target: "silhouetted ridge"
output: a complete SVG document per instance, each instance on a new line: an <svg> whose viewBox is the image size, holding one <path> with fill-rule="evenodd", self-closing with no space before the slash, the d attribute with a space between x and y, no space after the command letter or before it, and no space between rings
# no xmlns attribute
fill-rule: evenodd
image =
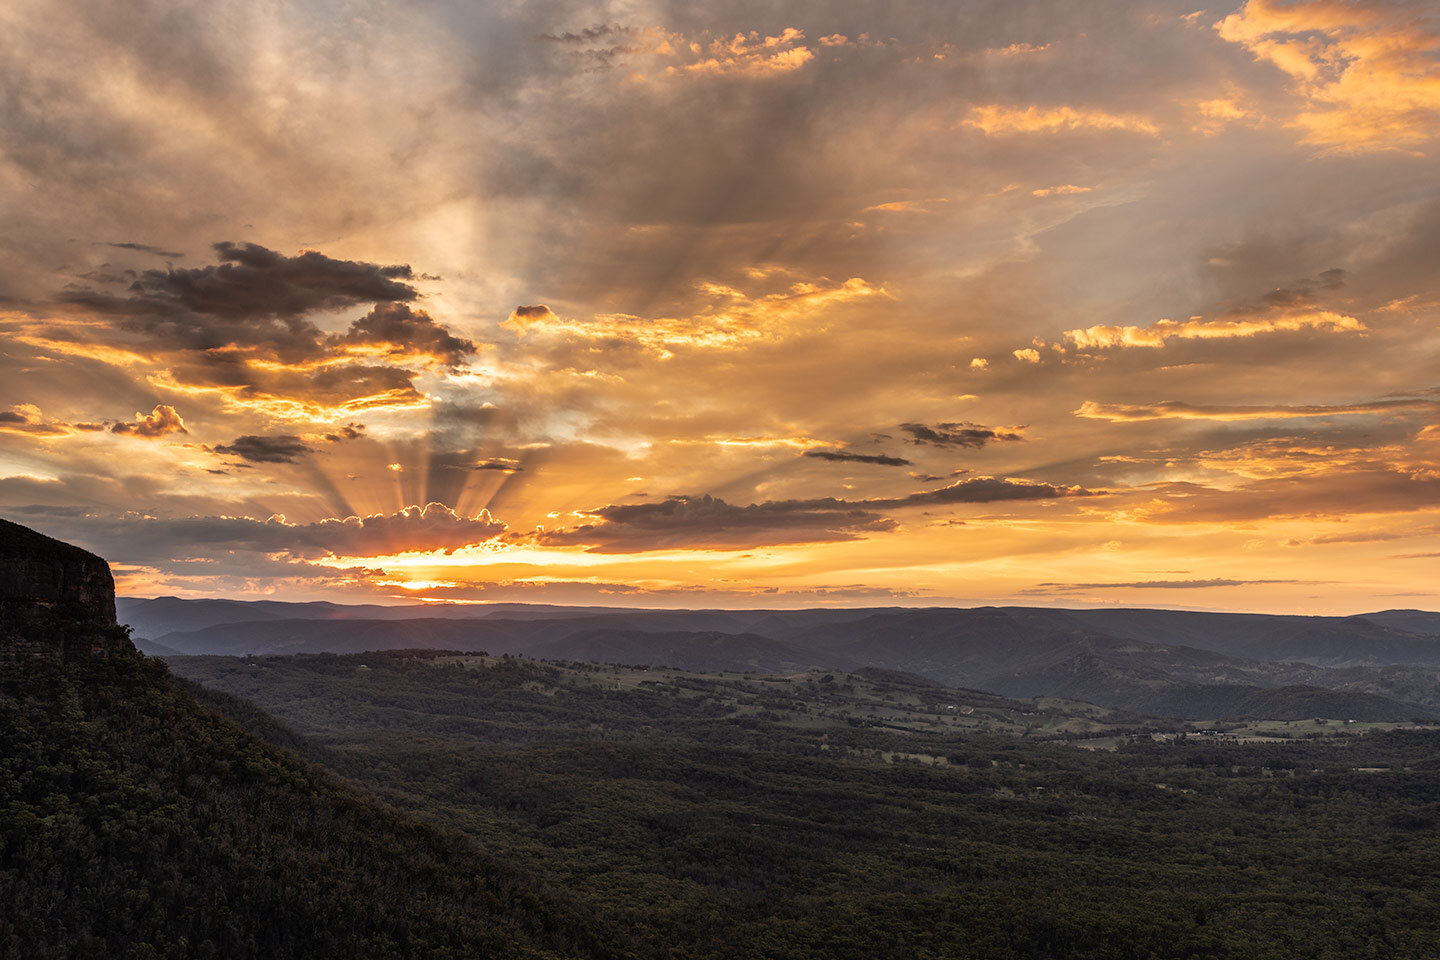
<svg viewBox="0 0 1440 960"><path fill-rule="evenodd" d="M134 650L124 629L116 625L114 580L107 562L94 554L15 523L0 519L0 660L35 657L71 660L80 657Z"/></svg>

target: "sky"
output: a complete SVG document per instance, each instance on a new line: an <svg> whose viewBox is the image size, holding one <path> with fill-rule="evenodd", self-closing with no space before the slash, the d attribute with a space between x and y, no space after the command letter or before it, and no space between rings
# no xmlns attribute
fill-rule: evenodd
<svg viewBox="0 0 1440 960"><path fill-rule="evenodd" d="M1318 613L1440 606L1440 12L1430 0L1250 0L1246 3L890 0L688 3L636 0L197 2L11 0L0 17L0 515L95 550L112 562L122 594L376 601L517 601L701 607L933 604L1123 605Z"/></svg>

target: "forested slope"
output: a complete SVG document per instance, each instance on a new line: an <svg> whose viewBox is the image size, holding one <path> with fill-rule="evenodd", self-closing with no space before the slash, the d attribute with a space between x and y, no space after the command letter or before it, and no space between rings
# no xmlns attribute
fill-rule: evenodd
<svg viewBox="0 0 1440 960"><path fill-rule="evenodd" d="M27 960L74 958L556 957L614 955L570 909L517 871L483 854L473 840L400 814L327 772L255 737L200 704L156 661L124 654L67 664L51 660L5 664L0 685L0 957Z"/></svg>

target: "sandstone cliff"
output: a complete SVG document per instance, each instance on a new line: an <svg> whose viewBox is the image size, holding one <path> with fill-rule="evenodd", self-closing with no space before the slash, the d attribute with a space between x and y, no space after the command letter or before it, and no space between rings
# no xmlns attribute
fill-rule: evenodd
<svg viewBox="0 0 1440 960"><path fill-rule="evenodd" d="M0 656L54 656L66 659L132 649L123 628L116 625L113 577L106 561L92 553L0 518Z"/></svg>

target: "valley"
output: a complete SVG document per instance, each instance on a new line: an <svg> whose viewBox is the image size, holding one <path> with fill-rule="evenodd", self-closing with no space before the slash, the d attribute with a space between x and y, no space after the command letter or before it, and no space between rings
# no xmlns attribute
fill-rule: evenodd
<svg viewBox="0 0 1440 960"><path fill-rule="evenodd" d="M1428 726L1304 720L1205 725L1152 719L1072 701L1008 699L870 667L844 673L718 674L435 651L171 660L202 701L244 724L256 705L278 720L294 748L411 814L464 830L493 855L528 866L547 887L569 891L581 908L653 952L675 957L1118 956L1111 943L1124 942L1126 956L1286 957L1301 942L1310 956L1423 955L1415 925L1434 908L1414 892L1431 867L1440 731Z"/></svg>

